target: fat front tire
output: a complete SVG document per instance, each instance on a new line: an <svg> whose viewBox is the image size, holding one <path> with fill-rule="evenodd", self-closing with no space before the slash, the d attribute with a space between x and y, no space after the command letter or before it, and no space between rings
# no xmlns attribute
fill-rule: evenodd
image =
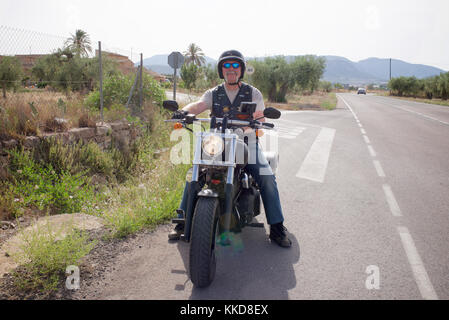
<svg viewBox="0 0 449 320"><path fill-rule="evenodd" d="M216 242L216 238L218 230L219 206L219 202L217 198L200 198L197 202L192 223L191 241L190 248L190 263L189 267L191 280L195 287L206 287L210 285L214 279L216 267L216 257L215 252Z"/></svg>

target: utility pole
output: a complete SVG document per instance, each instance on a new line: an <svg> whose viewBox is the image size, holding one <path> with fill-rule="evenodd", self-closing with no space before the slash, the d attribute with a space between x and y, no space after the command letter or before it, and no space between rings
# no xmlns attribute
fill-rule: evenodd
<svg viewBox="0 0 449 320"><path fill-rule="evenodd" d="M102 56L101 41L98 42L99 48L99 69L100 87L100 106L101 118L101 122L104 123L103 106L104 101L103 100L103 80L102 61Z"/></svg>
<svg viewBox="0 0 449 320"><path fill-rule="evenodd" d="M390 81L391 79L391 57L390 59Z"/></svg>
<svg viewBox="0 0 449 320"><path fill-rule="evenodd" d="M392 74L391 76L391 71L392 67L391 69L392 60L390 57L390 73L388 74L390 74L389 78L390 82L389 81L390 86L389 84L390 89L390 93L389 93L391 97L391 86L390 88L391 82L391 78Z"/></svg>

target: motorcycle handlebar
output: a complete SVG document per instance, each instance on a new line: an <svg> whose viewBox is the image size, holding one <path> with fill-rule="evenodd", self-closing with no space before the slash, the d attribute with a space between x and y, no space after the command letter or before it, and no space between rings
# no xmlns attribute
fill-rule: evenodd
<svg viewBox="0 0 449 320"><path fill-rule="evenodd" d="M274 128L274 124L270 123L254 121L234 120L228 120L228 124L235 125L248 126L263 129L270 129ZM196 118L192 120L194 121L205 122L210 122L211 118ZM165 122L185 122L185 119L168 119L170 120L165 120ZM222 123L223 122L223 118L216 118L216 122L218 123Z"/></svg>

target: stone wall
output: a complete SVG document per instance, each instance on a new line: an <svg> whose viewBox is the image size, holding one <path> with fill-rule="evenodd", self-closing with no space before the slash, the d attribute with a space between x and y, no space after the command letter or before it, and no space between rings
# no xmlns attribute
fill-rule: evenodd
<svg viewBox="0 0 449 320"><path fill-rule="evenodd" d="M1 141L0 148L0 171L2 171L8 163L8 156L6 150L15 148L20 145L29 150L38 146L41 142L41 141L53 138L61 139L64 144L71 144L81 140L85 142L95 142L103 149L114 147L120 148L125 153L128 149L130 144L140 135L140 131L134 125L124 121L118 121L120 122L106 123L97 123L96 127L88 128L75 128L71 129L66 132L54 133L44 133L39 136L30 136L21 141L12 139L7 141Z"/></svg>

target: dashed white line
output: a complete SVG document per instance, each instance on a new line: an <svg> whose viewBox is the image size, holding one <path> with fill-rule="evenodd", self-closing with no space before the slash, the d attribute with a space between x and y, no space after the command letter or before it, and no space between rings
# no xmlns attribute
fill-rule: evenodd
<svg viewBox="0 0 449 320"><path fill-rule="evenodd" d="M377 160L373 160L374 165L376 170L379 177L383 177L384 179L385 175L385 174L381 165L379 161Z"/></svg>
<svg viewBox="0 0 449 320"><path fill-rule="evenodd" d="M364 135L368 134L366 132L362 127L361 129L361 133Z"/></svg>
<svg viewBox="0 0 449 320"><path fill-rule="evenodd" d="M387 202L390 208L390 210L393 215L394 216L398 217L402 216L402 214L399 206L393 193L391 188L388 184L384 184L383 187L384 192L387 200Z"/></svg>
<svg viewBox="0 0 449 320"><path fill-rule="evenodd" d="M372 146L370 145L368 145L368 149L370 153L370 154L372 157L376 157L376 153Z"/></svg>
<svg viewBox="0 0 449 320"><path fill-rule="evenodd" d="M411 235L406 227L397 227L403 246L412 269L414 276L416 282L421 295L424 299L431 300L438 300L438 297L432 285L421 258L417 250Z"/></svg>
<svg viewBox="0 0 449 320"><path fill-rule="evenodd" d="M366 143L369 144L371 143L368 137L369 136L363 135L363 137Z"/></svg>

